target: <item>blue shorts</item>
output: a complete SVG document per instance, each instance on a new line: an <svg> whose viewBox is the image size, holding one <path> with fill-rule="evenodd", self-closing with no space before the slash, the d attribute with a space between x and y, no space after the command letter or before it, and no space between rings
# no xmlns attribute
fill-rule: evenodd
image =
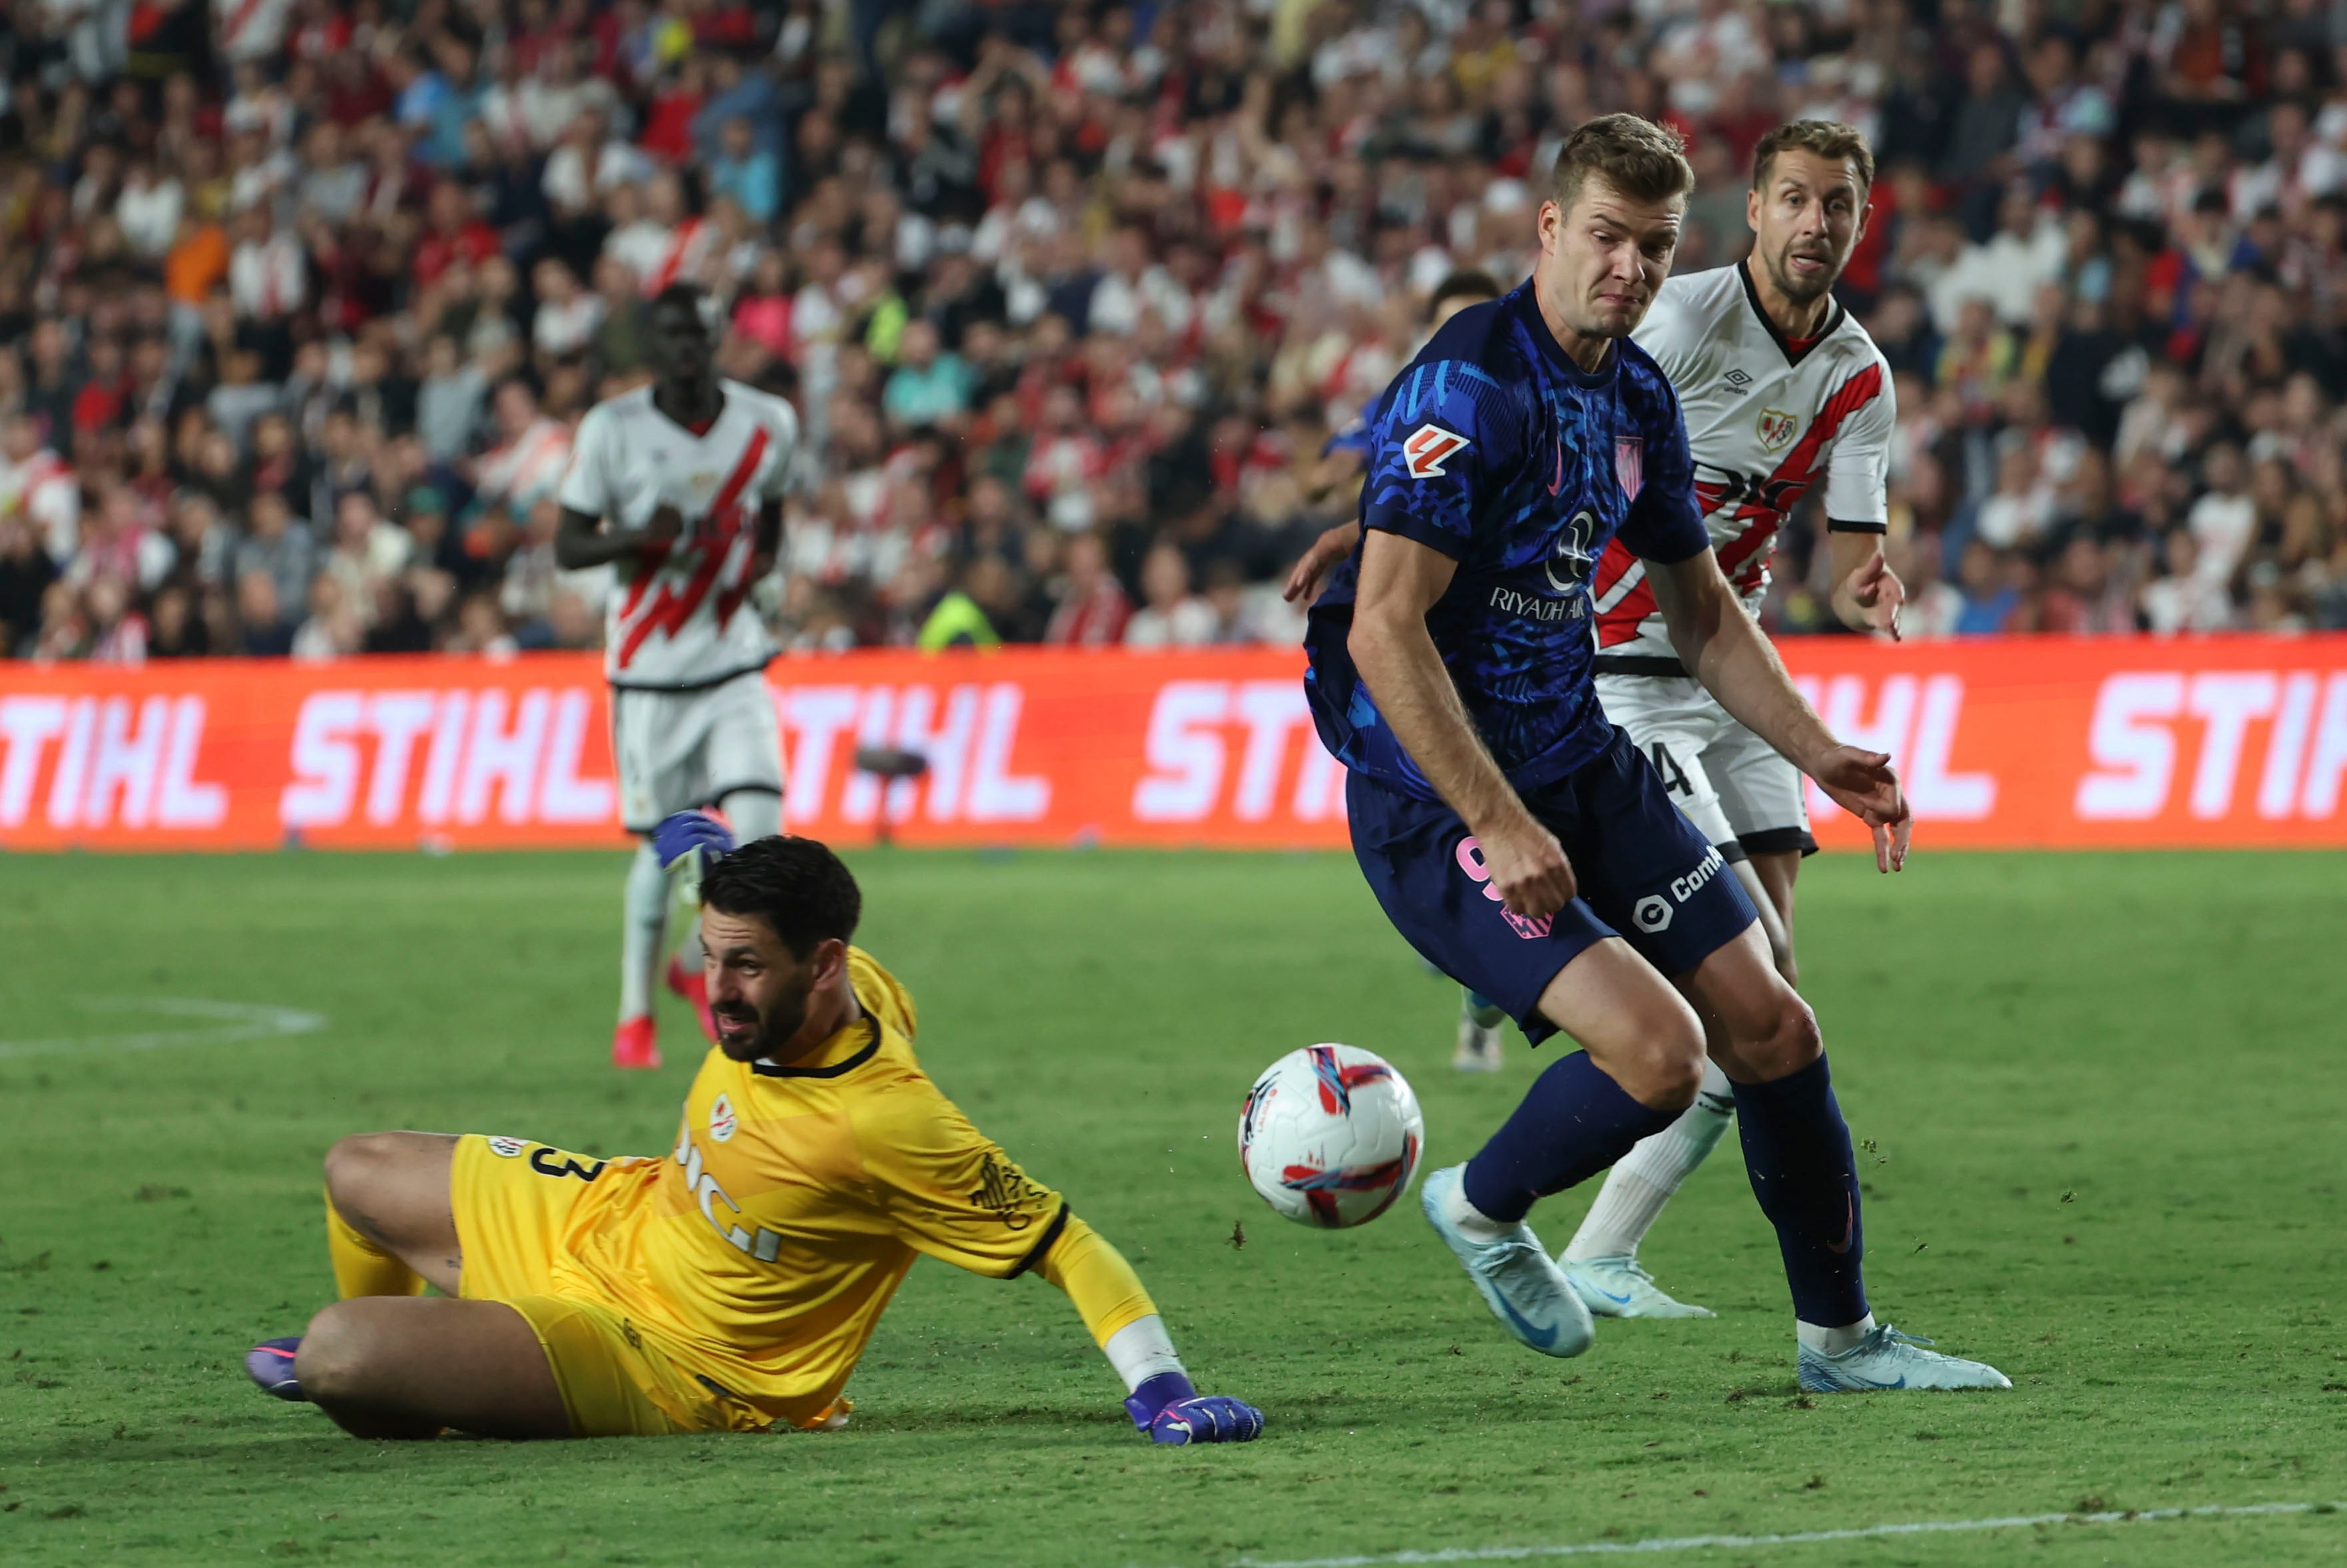
<svg viewBox="0 0 2347 1568"><path fill-rule="evenodd" d="M1430 963L1506 1009L1536 1046L1557 1028L1536 1009L1548 983L1576 956L1605 937L1621 936L1666 978L1686 973L1758 919L1756 909L1722 855L1676 810L1653 766L1618 728L1607 750L1568 778L1524 795L1526 806L1556 835L1574 871L1580 895L1555 915L1536 920L1512 913L1491 886L1475 838L1448 804L1409 796L1355 772L1348 780L1348 803L1355 854L1377 898L1399 931Z"/></svg>

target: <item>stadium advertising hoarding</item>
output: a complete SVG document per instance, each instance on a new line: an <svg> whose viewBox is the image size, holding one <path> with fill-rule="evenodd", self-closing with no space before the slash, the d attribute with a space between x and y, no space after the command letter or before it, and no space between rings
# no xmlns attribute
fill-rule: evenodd
<svg viewBox="0 0 2347 1568"><path fill-rule="evenodd" d="M0 849L187 849L593 846L620 844L600 665L589 655L537 655L499 662L416 656L311 665L236 661L153 663L144 667L0 665ZM768 673L784 738L789 820L796 829L849 844L873 838L883 815L905 844L1135 844L1335 847L1344 844L1343 775L1314 738L1293 652L1276 649L1142 654L1009 650L931 656L887 651L777 661ZM2347 845L2347 637L2178 641L2020 640L1885 647L1840 637L1790 641L1784 651L1799 682L1840 734L1899 759L1927 847ZM887 782L855 768L856 752L876 744L922 753L927 776ZM1863 832L1813 794L1819 835L1830 847L1857 847Z"/></svg>

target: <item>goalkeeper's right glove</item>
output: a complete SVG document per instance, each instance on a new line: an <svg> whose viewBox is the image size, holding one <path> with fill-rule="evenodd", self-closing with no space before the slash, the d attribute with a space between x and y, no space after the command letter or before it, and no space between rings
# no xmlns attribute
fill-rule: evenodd
<svg viewBox="0 0 2347 1568"><path fill-rule="evenodd" d="M672 868L678 861L698 849L704 863L714 861L736 847L734 838L724 824L702 813L695 811L674 814L662 820L652 832L652 843L663 870Z"/></svg>
<svg viewBox="0 0 2347 1568"><path fill-rule="evenodd" d="M1174 1371L1148 1378L1124 1403L1137 1429L1159 1444L1180 1445L1196 1442L1248 1442L1261 1434L1265 1422L1261 1410L1228 1396L1197 1396L1185 1375Z"/></svg>
<svg viewBox="0 0 2347 1568"><path fill-rule="evenodd" d="M700 886L706 868L736 846L731 831L721 822L698 811L674 814L661 821L653 831L652 843L663 871L671 873L674 895L689 907L698 907L701 901Z"/></svg>

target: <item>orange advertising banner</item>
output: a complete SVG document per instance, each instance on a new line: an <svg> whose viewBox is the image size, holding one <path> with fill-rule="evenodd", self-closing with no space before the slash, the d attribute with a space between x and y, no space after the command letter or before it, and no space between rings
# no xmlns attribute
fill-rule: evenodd
<svg viewBox="0 0 2347 1568"><path fill-rule="evenodd" d="M313 665L238 661L152 663L142 669L0 664L0 850L615 846L620 844L604 683L591 655L531 655L499 662L415 656ZM1142 654L1018 649L933 655L883 651L776 661L767 673L784 738L786 817L794 830L844 843L869 842L883 823L905 844L1143 844L1274 847L1344 845L1344 773L1317 744L1299 685L1300 654L1278 649ZM2018 640L1886 647L1853 639L1802 639L1783 648L1797 682L1839 734L1894 756L1907 782L1923 848L2347 845L2347 636L2178 641ZM890 783L856 770L857 750L902 746L928 759L926 777ZM1864 831L1812 792L1818 836L1830 848L1860 847Z"/></svg>

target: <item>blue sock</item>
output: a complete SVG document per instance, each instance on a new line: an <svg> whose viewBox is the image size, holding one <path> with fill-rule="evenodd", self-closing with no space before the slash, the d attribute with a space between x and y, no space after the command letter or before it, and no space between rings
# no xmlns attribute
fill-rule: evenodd
<svg viewBox="0 0 2347 1568"><path fill-rule="evenodd" d="M1861 1269L1863 1244L1860 1200L1850 1135L1832 1091L1827 1061L1822 1055L1816 1062L1787 1077L1763 1084L1735 1083L1737 1119L1749 1178L1763 1212L1775 1227L1799 1321L1835 1328L1861 1320L1869 1312Z"/></svg>
<svg viewBox="0 0 2347 1568"><path fill-rule="evenodd" d="M1652 1110L1635 1100L1581 1050L1555 1061L1537 1080L1515 1112L1467 1165L1462 1184L1469 1202L1481 1214L1504 1225L1522 1220L1536 1199L1561 1192L1613 1165L1642 1139L1671 1124L1680 1112Z"/></svg>

